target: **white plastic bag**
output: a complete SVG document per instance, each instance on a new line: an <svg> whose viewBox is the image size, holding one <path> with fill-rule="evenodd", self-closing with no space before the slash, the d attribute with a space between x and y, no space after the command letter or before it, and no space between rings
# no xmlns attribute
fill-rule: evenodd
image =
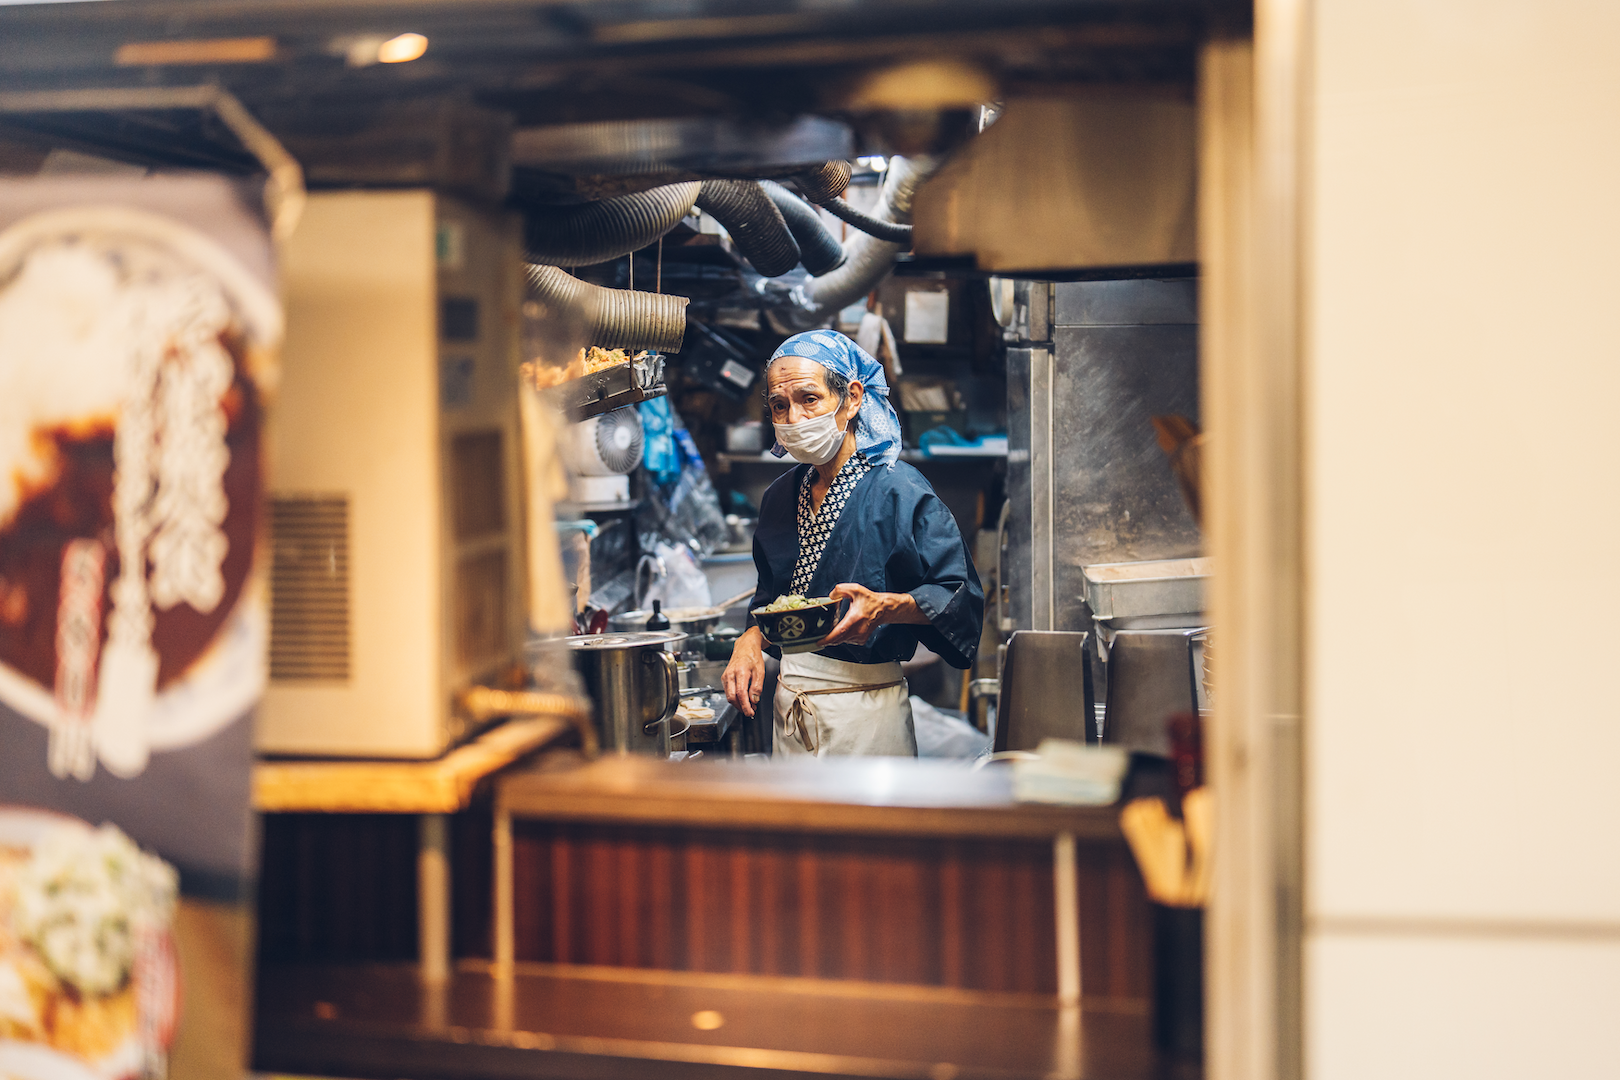
<svg viewBox="0 0 1620 1080"><path fill-rule="evenodd" d="M659 542L654 553L657 565L653 578L638 601L637 608L643 610L650 608L654 600L661 601L664 610L687 608L705 608L713 605L708 581L692 552L686 548Z"/></svg>
<svg viewBox="0 0 1620 1080"><path fill-rule="evenodd" d="M959 717L936 708L920 697L913 695L910 699L919 757L940 758L973 759L989 754L991 750L991 738Z"/></svg>

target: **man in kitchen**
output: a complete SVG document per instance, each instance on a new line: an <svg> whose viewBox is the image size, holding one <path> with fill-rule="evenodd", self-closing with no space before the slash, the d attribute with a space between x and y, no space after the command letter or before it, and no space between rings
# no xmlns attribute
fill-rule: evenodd
<svg viewBox="0 0 1620 1080"><path fill-rule="evenodd" d="M784 655L773 701L776 755L917 755L908 690L899 663L912 657L919 642L958 669L971 665L983 624L984 594L955 519L920 472L899 460L900 428L881 364L843 335L829 329L792 336L777 349L767 368L767 404L778 442L772 451L802 463L772 484L763 497L753 546L759 580L752 609L789 597L848 599L848 610L814 651ZM722 680L729 701L753 717L765 682L764 651L775 653L752 616Z"/></svg>

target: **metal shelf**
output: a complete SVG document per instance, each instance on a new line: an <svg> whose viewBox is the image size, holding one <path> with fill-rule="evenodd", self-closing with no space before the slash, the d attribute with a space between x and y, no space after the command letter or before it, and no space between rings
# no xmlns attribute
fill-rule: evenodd
<svg viewBox="0 0 1620 1080"><path fill-rule="evenodd" d="M655 353L589 374L542 391L569 419L577 422L609 411L665 395L668 391L664 379L664 356Z"/></svg>
<svg viewBox="0 0 1620 1080"><path fill-rule="evenodd" d="M565 511L576 516L607 513L626 513L638 509L643 503L642 498L625 501L576 502L568 500L561 500L556 504L559 515Z"/></svg>

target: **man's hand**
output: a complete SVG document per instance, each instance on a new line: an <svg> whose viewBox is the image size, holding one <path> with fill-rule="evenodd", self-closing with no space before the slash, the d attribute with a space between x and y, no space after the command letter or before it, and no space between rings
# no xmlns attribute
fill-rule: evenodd
<svg viewBox="0 0 1620 1080"><path fill-rule="evenodd" d="M879 626L894 623L924 624L928 622L911 595L904 593L877 593L855 583L845 583L834 586L829 595L834 598L850 598L851 604L844 617L820 644L820 648L846 643L865 644Z"/></svg>
<svg viewBox="0 0 1620 1080"><path fill-rule="evenodd" d="M737 639L732 658L723 675L722 683L728 701L748 717L753 717L764 685L765 671L762 651L763 635L757 626L750 628Z"/></svg>

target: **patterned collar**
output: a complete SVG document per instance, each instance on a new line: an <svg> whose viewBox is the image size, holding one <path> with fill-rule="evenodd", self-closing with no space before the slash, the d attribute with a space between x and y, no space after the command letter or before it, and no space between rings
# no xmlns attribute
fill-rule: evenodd
<svg viewBox="0 0 1620 1080"><path fill-rule="evenodd" d="M790 594L806 595L828 540L846 502L858 483L872 467L864 453L857 452L841 468L824 496L819 511L813 511L811 494L815 473L813 468L805 472L800 485L797 515L797 529L799 541L799 553L789 588Z"/></svg>

